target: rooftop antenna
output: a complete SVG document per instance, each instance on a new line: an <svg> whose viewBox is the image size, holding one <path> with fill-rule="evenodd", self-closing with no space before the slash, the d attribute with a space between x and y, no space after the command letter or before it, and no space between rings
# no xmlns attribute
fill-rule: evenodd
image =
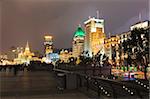
<svg viewBox="0 0 150 99"><path fill-rule="evenodd" d="M92 16L87 17L90 19L91 17Z"/></svg>
<svg viewBox="0 0 150 99"><path fill-rule="evenodd" d="M139 15L139 22L142 23L142 16L140 12ZM140 24L140 28L142 28L142 24Z"/></svg>
<svg viewBox="0 0 150 99"><path fill-rule="evenodd" d="M139 20L141 23L142 18L141 20L141 13L139 13Z"/></svg>
<svg viewBox="0 0 150 99"><path fill-rule="evenodd" d="M109 35L108 33L109 38L111 38L111 33L109 31Z"/></svg>
<svg viewBox="0 0 150 99"><path fill-rule="evenodd" d="M78 27L81 27L81 24L79 24Z"/></svg>
<svg viewBox="0 0 150 99"><path fill-rule="evenodd" d="M97 9L96 14L97 19L99 19L99 11Z"/></svg>

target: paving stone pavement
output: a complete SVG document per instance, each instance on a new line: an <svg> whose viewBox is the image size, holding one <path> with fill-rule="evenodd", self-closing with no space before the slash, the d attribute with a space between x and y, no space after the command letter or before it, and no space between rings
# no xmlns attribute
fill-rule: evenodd
<svg viewBox="0 0 150 99"><path fill-rule="evenodd" d="M18 76L14 76L13 72L6 72L2 71L4 72L0 72L0 99L88 99L88 97L84 94L76 90L67 91L60 93L62 92L58 92L57 88L57 84L55 79L53 73L46 71L38 71L32 72L24 71L26 72L19 71L17 75Z"/></svg>

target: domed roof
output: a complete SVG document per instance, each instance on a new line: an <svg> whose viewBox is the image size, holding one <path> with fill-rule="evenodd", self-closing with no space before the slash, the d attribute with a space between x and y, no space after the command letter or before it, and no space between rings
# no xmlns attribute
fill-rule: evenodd
<svg viewBox="0 0 150 99"><path fill-rule="evenodd" d="M81 27L82 26L78 26L78 27L74 34L74 37L84 37L85 35L85 33Z"/></svg>

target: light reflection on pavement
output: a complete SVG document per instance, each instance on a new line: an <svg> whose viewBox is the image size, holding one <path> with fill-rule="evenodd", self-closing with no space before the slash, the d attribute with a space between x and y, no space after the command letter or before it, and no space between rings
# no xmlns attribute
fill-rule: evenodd
<svg viewBox="0 0 150 99"><path fill-rule="evenodd" d="M40 71L32 72L24 71L26 72L19 71L17 76L15 76L14 77L13 72L6 72L2 71L4 72L0 72L0 80L1 88L0 86L1 99L88 99L88 97L81 93L74 90L75 91L66 91L63 93L59 93L57 89L56 88L57 84L55 79L53 73L46 71Z"/></svg>

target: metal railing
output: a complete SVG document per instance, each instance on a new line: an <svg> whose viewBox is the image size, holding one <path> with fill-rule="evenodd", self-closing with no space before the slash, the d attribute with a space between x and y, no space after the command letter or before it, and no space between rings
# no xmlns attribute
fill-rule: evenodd
<svg viewBox="0 0 150 99"><path fill-rule="evenodd" d="M119 81L102 77L89 75L81 73L75 71L71 71L56 69L53 71L60 72L61 72L65 74L65 75L69 75L72 74L76 75L76 86L77 84L76 88L79 89L83 89L81 88L85 89L82 91L87 92L92 91L96 92L98 97L105 96L109 98L120 99L120 98L124 98L127 97L125 98L131 97L132 99L136 98L141 99L146 99L146 98L148 99L149 87L147 84L148 89L140 85L136 84L134 84L129 81L123 82L125 81ZM133 81L131 82L135 82L137 81Z"/></svg>

